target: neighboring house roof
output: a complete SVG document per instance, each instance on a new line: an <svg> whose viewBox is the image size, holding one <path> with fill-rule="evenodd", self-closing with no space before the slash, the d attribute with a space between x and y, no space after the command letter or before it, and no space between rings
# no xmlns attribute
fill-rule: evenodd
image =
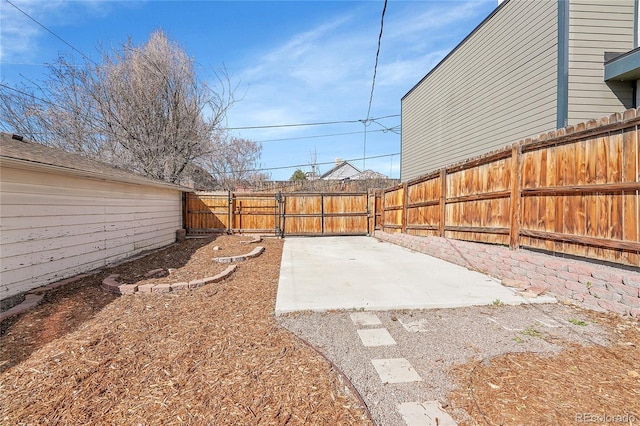
<svg viewBox="0 0 640 426"><path fill-rule="evenodd" d="M385 175L381 173L368 169L350 178L355 180L374 179L387 179L389 178Z"/></svg>
<svg viewBox="0 0 640 426"><path fill-rule="evenodd" d="M329 180L334 180L349 179L356 175L361 173L359 169L358 169L352 165L347 161L343 161L341 162L337 162L336 166L320 176L320 179Z"/></svg>
<svg viewBox="0 0 640 426"><path fill-rule="evenodd" d="M107 180L141 185L161 187L187 192L192 192L190 188L185 187L150 178L125 170L114 167L104 163L58 149L46 146L32 141L23 140L21 136L13 135L6 133L0 133L0 164L7 165L13 164L23 167L61 171L77 176Z"/></svg>

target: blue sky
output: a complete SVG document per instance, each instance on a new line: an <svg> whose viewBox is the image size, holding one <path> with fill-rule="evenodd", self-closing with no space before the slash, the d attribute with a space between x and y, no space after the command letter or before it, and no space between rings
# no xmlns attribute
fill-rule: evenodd
<svg viewBox="0 0 640 426"><path fill-rule="evenodd" d="M370 117L379 119L365 127L361 121L367 117L383 1L140 1L90 0L74 1L10 0L16 5L83 54L97 60L99 46L119 46L129 37L137 44L143 43L153 30L162 29L194 58L206 79L222 65L226 68L240 100L228 113L226 125L230 128L352 121L330 125L230 130L237 136L262 142L261 166L276 180L287 180L298 165L310 164L314 152L318 163L331 163L338 159L359 159L352 163L359 168L372 169L395 178L399 176L400 156L388 154L400 153L400 99L498 5L496 0L476 0L460 1L388 0ZM21 13L4 0L0 0L0 81L10 86L26 78L38 80L44 78L45 64L53 62L59 53L74 53L71 48ZM319 164L321 173L331 168L332 164Z"/></svg>

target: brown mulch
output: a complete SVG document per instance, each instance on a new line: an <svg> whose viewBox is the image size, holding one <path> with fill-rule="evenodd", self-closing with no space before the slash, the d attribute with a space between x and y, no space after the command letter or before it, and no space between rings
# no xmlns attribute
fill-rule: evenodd
<svg viewBox="0 0 640 426"><path fill-rule="evenodd" d="M510 353L488 360L476 360L454 368L457 390L448 396L453 405L464 409L473 419L468 425L573 425L583 423L640 425L640 325L638 321L616 315L587 311L593 321L608 328L611 340L609 346L567 344L563 351L554 356L543 356L530 353Z"/></svg>
<svg viewBox="0 0 640 426"><path fill-rule="evenodd" d="M125 282L144 282L144 273L157 268L175 268L171 275L160 280L184 281L213 275L225 267L210 261L212 257L242 254L251 250L252 246L238 244L244 237L219 236L214 240L189 240L154 253L142 259L110 269L47 293L41 305L26 313L3 322L0 327L0 423L5 424L318 424L370 424L363 409L328 362L276 323L273 314L282 248L282 240L266 239L259 244L267 248L261 256L239 264L238 270L227 280L193 290L156 294L142 294L118 297L100 289L101 280L109 274L118 273ZM221 246L221 251L212 251L214 245Z"/></svg>

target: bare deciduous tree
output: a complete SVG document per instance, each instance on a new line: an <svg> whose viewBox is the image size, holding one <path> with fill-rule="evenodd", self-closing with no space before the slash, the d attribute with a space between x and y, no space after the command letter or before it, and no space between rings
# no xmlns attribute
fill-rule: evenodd
<svg viewBox="0 0 640 426"><path fill-rule="evenodd" d="M211 145L211 153L205 156L201 166L206 170L216 179L219 189L233 190L240 185L250 185L257 182L268 180L269 176L259 170L260 166L259 162L261 155L261 145L257 142L228 135L219 131Z"/></svg>
<svg viewBox="0 0 640 426"><path fill-rule="evenodd" d="M168 182L179 182L187 166L216 150L215 143L219 125L234 102L233 92L226 71L218 72L217 79L220 87L214 89L198 78L193 60L179 45L170 41L161 30L151 34L147 42L140 46L134 46L130 40L119 50L103 51L100 64L88 61L79 66L62 56L49 67L49 78L43 84L16 88L0 87L0 122L6 130L21 134L30 139L112 163Z"/></svg>

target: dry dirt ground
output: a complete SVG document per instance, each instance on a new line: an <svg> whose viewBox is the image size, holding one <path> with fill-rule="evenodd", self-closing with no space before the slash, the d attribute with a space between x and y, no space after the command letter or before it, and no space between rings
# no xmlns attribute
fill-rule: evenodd
<svg viewBox="0 0 640 426"><path fill-rule="evenodd" d="M283 241L268 238L259 243L267 248L262 255L241 264L230 279L196 289L162 294L139 294L119 297L103 292L100 281L110 273L120 273L122 281L143 283L145 272L158 268L175 268L176 282L213 275L226 267L210 261L213 257L244 254L255 246L238 243L251 238L222 236L213 240L188 240L152 254L142 259L113 268L51 292L37 308L1 323L0 354L0 424L265 424L370 424L364 410L327 361L275 322L273 314ZM220 246L222 250L213 252L213 246Z"/></svg>
<svg viewBox="0 0 640 426"><path fill-rule="evenodd" d="M275 322L273 314L283 241L269 238L260 243L267 248L260 257L239 264L238 270L226 281L176 293L115 296L100 289L101 280L109 274L120 273L121 281L144 283L144 273L155 268L174 268L170 280L183 281L214 275L226 267L211 261L212 257L248 253L254 246L239 243L250 238L220 236L214 240L189 240L50 292L36 309L0 323L0 424L280 424L347 425L370 424L363 407L327 361ZM450 370L457 389L448 397L452 407L463 408L470 416L472 425L640 424L640 328L639 321L585 310L592 320L608 330L608 345L580 346L566 342L554 342L565 347L559 354L509 353L489 359L475 359Z"/></svg>

